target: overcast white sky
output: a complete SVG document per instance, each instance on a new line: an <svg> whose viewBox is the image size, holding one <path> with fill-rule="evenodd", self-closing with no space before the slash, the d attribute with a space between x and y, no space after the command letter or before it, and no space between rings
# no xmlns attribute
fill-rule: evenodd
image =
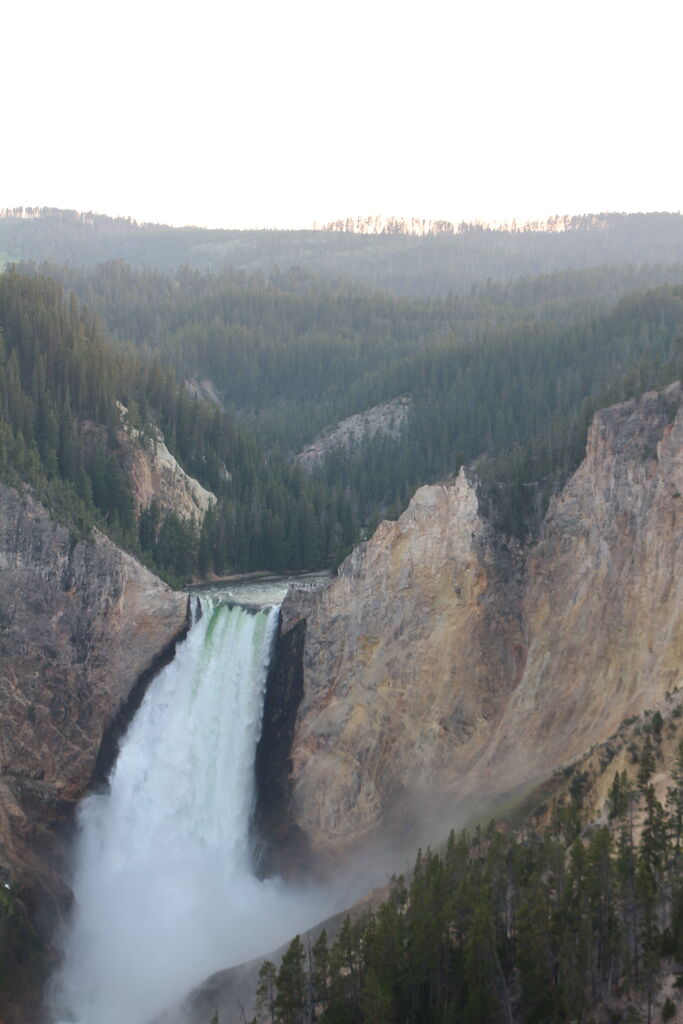
<svg viewBox="0 0 683 1024"><path fill-rule="evenodd" d="M681 15L674 0L543 0L453 0L346 0L342 4L323 0L195 0L181 4L171 0L22 0L4 6L2 18L3 154L0 160L0 206L53 205L171 223L229 227L304 227L346 215L373 214L492 220L605 210L677 210L683 207Z"/></svg>

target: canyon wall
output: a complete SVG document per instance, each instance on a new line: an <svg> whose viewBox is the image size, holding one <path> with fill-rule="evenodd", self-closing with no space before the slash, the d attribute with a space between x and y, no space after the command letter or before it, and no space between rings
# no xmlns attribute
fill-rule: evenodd
<svg viewBox="0 0 683 1024"><path fill-rule="evenodd" d="M586 459L550 507L540 539L526 552L494 531L481 514L475 476L464 469L453 484L421 487L398 522L386 522L342 564L337 578L318 590L292 590L283 605L282 633L305 622L301 696L289 762L287 804L290 827L300 828L317 855L336 854L379 832L396 836L438 814L445 825L467 799L497 798L529 783L611 735L623 718L653 706L683 681L683 416L680 384L598 413L589 432Z"/></svg>
<svg viewBox="0 0 683 1024"><path fill-rule="evenodd" d="M39 966L52 928L68 904L65 836L73 818L74 804L98 775L106 771L114 751L116 733L159 661L172 656L174 643L187 626L187 596L172 590L98 531L82 540L51 519L46 510L29 495L0 484L0 801L0 883L2 887L0 938L2 959L13 965L12 979L0 978L0 987L17 984ZM3 990L3 1020L12 1021L12 993Z"/></svg>
<svg viewBox="0 0 683 1024"><path fill-rule="evenodd" d="M550 507L540 540L529 553L526 568L523 614L527 636L527 655L525 673L497 728L491 748L481 767L482 778L527 778L570 760L613 733L623 719L653 707L683 682L683 391L678 383L661 393L652 393L597 413L589 434L585 460Z"/></svg>

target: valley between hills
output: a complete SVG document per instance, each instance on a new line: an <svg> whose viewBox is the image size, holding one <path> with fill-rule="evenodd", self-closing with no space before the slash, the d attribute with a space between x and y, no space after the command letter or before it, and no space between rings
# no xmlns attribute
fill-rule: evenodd
<svg viewBox="0 0 683 1024"><path fill-rule="evenodd" d="M49 979L59 972L73 906L77 806L88 793L103 794L148 695L196 634L197 602L183 586L237 572L331 570L328 578L287 591L263 672L262 717L245 777L250 877L324 885L373 860L378 893L303 935L274 956L266 941L245 982L235 980L236 959L197 977L195 990L139 1019L229 1024L243 1013L263 1024L399 1024L683 1019L682 711L683 612L683 231L678 220L607 218L573 230L452 234L432 240L241 235L227 245L167 228L158 244L149 228L50 210L0 217L0 247L14 263L0 278L0 1022L12 1024L55 1020ZM434 259L450 289L429 278ZM470 280L474 257L491 272Z"/></svg>

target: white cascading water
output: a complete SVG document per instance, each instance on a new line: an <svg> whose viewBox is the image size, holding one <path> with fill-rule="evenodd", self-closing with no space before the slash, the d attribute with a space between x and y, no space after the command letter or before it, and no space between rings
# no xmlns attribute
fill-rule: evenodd
<svg viewBox="0 0 683 1024"><path fill-rule="evenodd" d="M64 963L50 986L55 1019L88 1024L140 1024L162 1011L215 971L268 952L332 909L320 892L295 891L276 880L257 881L250 868L249 826L254 800L254 757L260 731L267 668L278 619L278 607L254 611L202 599L202 613L171 663L154 679L123 741L107 793L88 797L81 805L74 885L74 914L64 942Z"/></svg>

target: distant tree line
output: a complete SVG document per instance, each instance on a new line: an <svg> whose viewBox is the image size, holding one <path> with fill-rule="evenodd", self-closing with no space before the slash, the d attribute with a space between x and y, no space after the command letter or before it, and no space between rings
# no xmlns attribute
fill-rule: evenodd
<svg viewBox="0 0 683 1024"><path fill-rule="evenodd" d="M472 222L462 221L456 224L444 219L407 218L378 215L348 217L328 222L319 227L319 231L380 235L405 235L422 237L426 236L463 234L468 235L478 232L497 232L503 234L522 234L530 232L546 233L606 230L626 216L641 217L645 215L630 215L607 213L578 215L555 215L543 220L530 220L519 223L515 220L492 223L477 220Z"/></svg>
<svg viewBox="0 0 683 1024"><path fill-rule="evenodd" d="M537 276L574 268L672 263L683 260L683 217L675 213L625 214L612 213L550 218L547 222L494 226L478 223L453 225L446 221L357 218L346 218L321 230L281 231L220 230L135 223L129 218L111 218L95 214L49 208L17 208L0 217L0 259L49 261L87 268L109 260L124 259L137 267L176 272L181 266L218 274L226 269L269 272L278 268L298 267L333 280L351 280L370 290L381 289L412 298L466 294L471 286L489 280L506 283L518 276Z"/></svg>

